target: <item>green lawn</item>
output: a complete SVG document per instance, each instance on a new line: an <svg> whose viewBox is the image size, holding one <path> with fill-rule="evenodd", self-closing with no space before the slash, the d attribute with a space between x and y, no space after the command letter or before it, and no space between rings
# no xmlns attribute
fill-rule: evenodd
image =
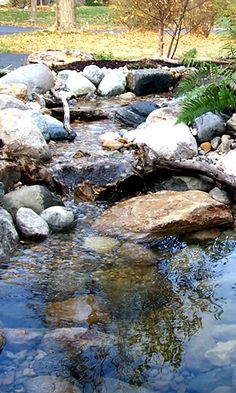
<svg viewBox="0 0 236 393"><path fill-rule="evenodd" d="M46 7L38 8L37 17L36 22L30 21L30 11L21 9L4 7L0 7L0 24L5 25L35 26L39 27L43 27L47 28L53 24L55 19L55 12L53 7ZM82 6L77 8L77 19L80 26L101 26L99 27L105 26L106 28L111 27L118 24L114 19L114 13L112 8L103 6L89 7Z"/></svg>

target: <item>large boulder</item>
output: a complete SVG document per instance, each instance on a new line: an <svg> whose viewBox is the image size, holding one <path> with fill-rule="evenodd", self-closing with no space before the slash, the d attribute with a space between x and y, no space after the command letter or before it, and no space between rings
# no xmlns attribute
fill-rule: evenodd
<svg viewBox="0 0 236 393"><path fill-rule="evenodd" d="M28 108L22 101L16 98L11 95L5 94L0 94L0 110L6 109L9 108L15 108L23 110L27 110Z"/></svg>
<svg viewBox="0 0 236 393"><path fill-rule="evenodd" d="M32 118L32 111L25 111L18 109L11 108L0 111L0 119L1 139L4 145L4 148L11 157L16 158L24 156L35 159L38 161L47 161L51 159L51 154L46 142L41 132L41 131Z"/></svg>
<svg viewBox="0 0 236 393"><path fill-rule="evenodd" d="M58 205L63 205L61 198L52 194L46 187L37 185L32 186L24 187L20 189L12 191L4 195L2 200L3 206L9 212L14 216L19 208L24 207L30 208L38 214L39 214L48 207Z"/></svg>
<svg viewBox="0 0 236 393"><path fill-rule="evenodd" d="M223 170L226 174L234 176L236 176L236 150L232 150L230 151L218 161L217 166L219 169Z"/></svg>
<svg viewBox="0 0 236 393"><path fill-rule="evenodd" d="M204 142L209 141L215 137L224 134L226 126L225 123L224 119L219 115L211 112L208 112L196 118L193 124L197 131L197 138L199 142L200 143Z"/></svg>
<svg viewBox="0 0 236 393"><path fill-rule="evenodd" d="M8 255L12 250L19 240L18 235L13 222L11 215L4 209L0 207L0 259Z"/></svg>
<svg viewBox="0 0 236 393"><path fill-rule="evenodd" d="M132 141L137 144L145 144L155 152L159 158L168 160L185 159L190 159L197 155L198 151L197 144L195 139L191 133L189 127L183 123L179 124L175 124L175 121L171 120L170 121L160 120L160 121L147 125L147 127L133 131L130 131L127 135L128 141Z"/></svg>
<svg viewBox="0 0 236 393"><path fill-rule="evenodd" d="M139 96L142 96L150 94L157 93L168 92L170 88L174 85L174 80L173 75L169 72L161 70L153 69L144 69L140 70L135 70L129 71L127 78L127 86L130 91Z"/></svg>
<svg viewBox="0 0 236 393"><path fill-rule="evenodd" d="M81 73L80 73L76 71L66 70L58 73L58 78L64 81L65 85L65 89L71 93L76 96L81 96L86 95L90 93L94 93L96 89L96 86Z"/></svg>
<svg viewBox="0 0 236 393"><path fill-rule="evenodd" d="M100 85L99 84L102 80L104 76L104 72L102 69L95 65L89 65L84 68L83 73L84 77L85 77L89 80L96 86Z"/></svg>
<svg viewBox="0 0 236 393"><path fill-rule="evenodd" d="M124 93L126 86L126 77L124 72L123 69L112 69L114 70L109 70L105 76L102 80L98 87L98 93L102 96L108 96L106 97L115 96Z"/></svg>
<svg viewBox="0 0 236 393"><path fill-rule="evenodd" d="M188 191L184 192L166 191L161 191L156 193L132 198L121 202L105 212L95 223L95 227L103 232L116 235L131 233L142 236L144 234L155 234L155 236L172 235L184 234L233 222L233 218L229 207L219 202L212 199L207 193L199 191Z"/></svg>
<svg viewBox="0 0 236 393"><path fill-rule="evenodd" d="M49 233L49 227L45 220L44 220L36 213L31 209L23 207L19 208L16 214L16 225L20 233L25 237L31 239L42 239L47 237Z"/></svg>
<svg viewBox="0 0 236 393"><path fill-rule="evenodd" d="M51 71L48 67L43 64L31 64L20 67L15 70L4 76L0 80L0 84L18 83L22 83L26 85L28 90L28 97L31 98L33 93L43 94L50 90L54 85L54 80L53 75Z"/></svg>
<svg viewBox="0 0 236 393"><path fill-rule="evenodd" d="M124 107L120 107L116 112L115 114L115 118L121 123L132 127L136 127L140 124L144 122L149 114L155 110L157 109L158 105L150 101L141 101L131 104L130 104Z"/></svg>

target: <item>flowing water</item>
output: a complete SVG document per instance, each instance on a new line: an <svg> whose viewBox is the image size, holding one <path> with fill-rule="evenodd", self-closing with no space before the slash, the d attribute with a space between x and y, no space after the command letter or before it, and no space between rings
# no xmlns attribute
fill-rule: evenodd
<svg viewBox="0 0 236 393"><path fill-rule="evenodd" d="M51 234L47 240L41 243L21 242L14 255L0 264L0 319L7 341L0 355L0 393L51 393L92 392L187 393L228 393L236 391L236 265L236 234L227 231L214 241L192 245L184 243L173 237L160 240L154 238L145 243L137 243L125 240L102 237L93 230L93 223L106 207L101 203L81 203L74 207L78 217L77 227L67 234Z"/></svg>

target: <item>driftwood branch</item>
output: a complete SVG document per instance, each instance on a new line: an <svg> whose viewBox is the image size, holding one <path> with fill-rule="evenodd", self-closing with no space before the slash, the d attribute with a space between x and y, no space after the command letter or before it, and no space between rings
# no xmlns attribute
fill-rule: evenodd
<svg viewBox="0 0 236 393"><path fill-rule="evenodd" d="M155 153L146 146L142 145L143 146L139 146L138 152L139 160L141 163L143 173L147 174L157 170L177 171L186 172L190 172L196 174L201 174L209 177L229 187L233 190L236 190L236 176L229 175L218 169L216 167L205 162L196 161L192 160L182 161L175 161L165 160L159 159Z"/></svg>
<svg viewBox="0 0 236 393"><path fill-rule="evenodd" d="M69 105L67 99L68 96L66 92L61 91L57 91L53 88L52 87L51 91L54 97L58 100L62 102L64 111L64 118L63 123L65 130L69 133L67 134L72 134L73 132L73 131L70 125L70 112Z"/></svg>

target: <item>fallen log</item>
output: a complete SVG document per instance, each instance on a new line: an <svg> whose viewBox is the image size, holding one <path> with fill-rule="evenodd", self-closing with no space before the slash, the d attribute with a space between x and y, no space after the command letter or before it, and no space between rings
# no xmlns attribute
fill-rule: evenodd
<svg viewBox="0 0 236 393"><path fill-rule="evenodd" d="M223 185L228 186L231 190L236 190L236 177L225 173L219 169L212 165L205 162L192 160L180 161L174 161L159 159L155 152L150 149L145 145L140 145L136 153L138 161L136 168L143 175L145 175L158 170L162 170L174 172L186 172L194 174L201 174L209 177Z"/></svg>

